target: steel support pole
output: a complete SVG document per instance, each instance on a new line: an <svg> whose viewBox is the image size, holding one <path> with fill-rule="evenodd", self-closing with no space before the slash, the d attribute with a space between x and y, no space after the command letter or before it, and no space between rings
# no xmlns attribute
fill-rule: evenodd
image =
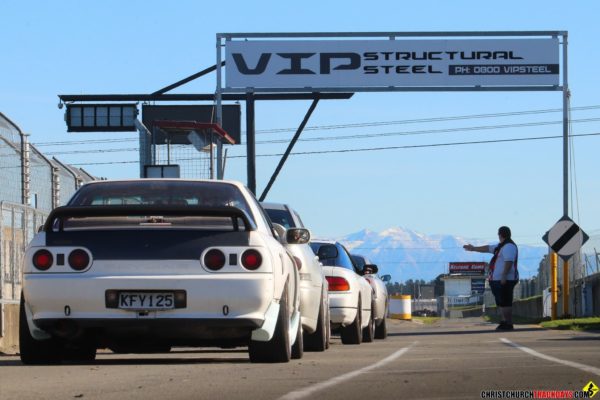
<svg viewBox="0 0 600 400"><path fill-rule="evenodd" d="M558 256L556 252L552 252L550 256L550 261L551 283L551 319L556 321L557 317L558 292L557 268L558 266Z"/></svg>
<svg viewBox="0 0 600 400"><path fill-rule="evenodd" d="M569 216L568 210L569 202L568 196L569 194L568 186L569 182L568 170L569 154L569 99L568 76L568 66L567 62L568 58L568 37L567 33L563 33L563 103L563 216Z"/></svg>
<svg viewBox="0 0 600 400"><path fill-rule="evenodd" d="M563 214L568 217L569 197L569 170L568 166L569 160L569 99L568 76L568 36L566 32L563 35ZM569 277L569 262L564 260L563 273L563 317L569 316L569 294L570 290Z"/></svg>
<svg viewBox="0 0 600 400"><path fill-rule="evenodd" d="M222 62L221 37L217 35L216 49L217 53L216 74L217 72L217 84L215 96L216 116L216 123L220 126L222 126L222 73L221 68ZM223 152L223 145L221 141L217 139L217 160L216 164L217 174L217 179L223 179L223 164L222 160ZM211 179L214 179L213 173L211 171ZM212 144L211 146L211 152L212 150Z"/></svg>
<svg viewBox="0 0 600 400"><path fill-rule="evenodd" d="M247 156L247 184L249 189L256 195L256 160L255 137L255 99L253 93L247 93L246 98L246 124Z"/></svg>
<svg viewBox="0 0 600 400"><path fill-rule="evenodd" d="M217 152L216 172L217 176L216 176L218 180L222 180L223 178L223 144L220 139L217 138L216 148Z"/></svg>
<svg viewBox="0 0 600 400"><path fill-rule="evenodd" d="M211 131L209 135L210 145L210 179L213 180L215 179L215 163L214 140L212 130Z"/></svg>
<svg viewBox="0 0 600 400"><path fill-rule="evenodd" d="M299 137L311 116L319 101L318 99L314 99L312 103L303 120L289 144L276 169L263 192L260 197L259 201L263 202L276 179Z"/></svg>
<svg viewBox="0 0 600 400"><path fill-rule="evenodd" d="M563 295L562 297L563 301L563 318L567 318L570 316L569 303L570 296L569 283L569 261L564 261L563 264L563 291L562 289Z"/></svg>

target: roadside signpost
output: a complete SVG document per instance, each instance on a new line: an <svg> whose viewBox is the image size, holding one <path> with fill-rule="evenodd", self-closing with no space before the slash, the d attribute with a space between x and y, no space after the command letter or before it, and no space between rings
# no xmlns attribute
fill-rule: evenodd
<svg viewBox="0 0 600 400"><path fill-rule="evenodd" d="M562 289L563 295L563 316L569 316L569 260L587 241L589 237L572 219L565 215L543 236L543 239L554 252L563 259L563 285ZM556 319L557 287L556 272L557 264L554 260L551 264L552 319Z"/></svg>
<svg viewBox="0 0 600 400"><path fill-rule="evenodd" d="M586 243L589 237L572 219L567 216L563 216L543 237L544 242L561 257L564 261L568 261L570 257L580 250L582 246Z"/></svg>

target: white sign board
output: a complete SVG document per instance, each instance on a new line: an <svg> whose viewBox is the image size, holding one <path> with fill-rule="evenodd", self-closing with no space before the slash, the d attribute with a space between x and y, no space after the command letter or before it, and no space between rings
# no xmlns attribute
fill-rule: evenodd
<svg viewBox="0 0 600 400"><path fill-rule="evenodd" d="M432 87L517 86L559 85L559 40L549 39L384 40L268 40L226 41L226 80L225 89L256 88L293 88L303 91L324 88Z"/></svg>
<svg viewBox="0 0 600 400"><path fill-rule="evenodd" d="M568 217L564 216L543 236L543 239L559 256L565 260L567 260L581 248L587 241L589 237L575 222Z"/></svg>

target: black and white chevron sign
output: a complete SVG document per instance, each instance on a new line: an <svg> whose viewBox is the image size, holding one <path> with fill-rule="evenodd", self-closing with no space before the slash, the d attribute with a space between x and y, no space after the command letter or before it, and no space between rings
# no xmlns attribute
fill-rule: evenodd
<svg viewBox="0 0 600 400"><path fill-rule="evenodd" d="M543 240L564 260L567 260L581 248L590 237L572 220L568 217L564 216L543 236Z"/></svg>

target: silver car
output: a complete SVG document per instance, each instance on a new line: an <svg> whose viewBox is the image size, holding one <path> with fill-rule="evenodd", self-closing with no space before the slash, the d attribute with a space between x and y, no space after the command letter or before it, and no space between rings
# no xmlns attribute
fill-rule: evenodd
<svg viewBox="0 0 600 400"><path fill-rule="evenodd" d="M378 267L362 255L352 254L351 257L353 261L362 272L363 277L369 282L373 290L373 312L375 323L375 339L385 339L387 336L387 329L386 318L389 300L388 295L387 288L385 283L391 279L391 275L385 275L381 278L377 275L378 271Z"/></svg>

